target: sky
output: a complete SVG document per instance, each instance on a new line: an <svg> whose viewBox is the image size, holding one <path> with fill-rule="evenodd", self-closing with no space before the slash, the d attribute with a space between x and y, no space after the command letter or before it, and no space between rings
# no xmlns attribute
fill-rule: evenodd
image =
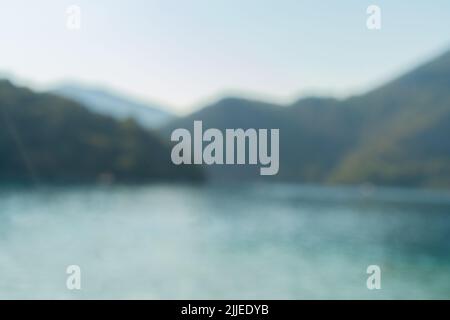
<svg viewBox="0 0 450 320"><path fill-rule="evenodd" d="M329 95L341 97L364 92L441 53L450 48L450 0L421 1L401 0L304 0L70 0L10 1L0 0L0 74L40 90L51 88L63 82L72 81L111 88L123 94L160 104L181 115L222 96L232 95L288 103L306 95ZM367 7L374 4L381 8L381 30L367 30ZM67 8L76 4L81 10L81 29L73 30L67 28Z"/></svg>

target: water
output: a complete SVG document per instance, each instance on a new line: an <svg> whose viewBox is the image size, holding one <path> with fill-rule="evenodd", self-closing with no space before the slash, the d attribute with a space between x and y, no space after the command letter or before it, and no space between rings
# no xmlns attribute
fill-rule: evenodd
<svg viewBox="0 0 450 320"><path fill-rule="evenodd" d="M407 299L450 298L450 193L390 189L326 188L285 185L259 185L197 186L154 185L135 187L85 187L25 189L0 188L0 298L80 299L103 298L124 299L339 299ZM81 266L82 291L69 291L66 287L66 267L73 264ZM366 268L370 265L379 265L382 271L381 290L368 290Z"/></svg>

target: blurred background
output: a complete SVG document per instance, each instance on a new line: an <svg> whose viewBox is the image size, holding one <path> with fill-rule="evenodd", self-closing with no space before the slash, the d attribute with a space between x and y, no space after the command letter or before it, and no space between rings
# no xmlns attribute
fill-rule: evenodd
<svg viewBox="0 0 450 320"><path fill-rule="evenodd" d="M41 1L37 3L0 1L0 286L0 298L101 299L111 298L178 299L450 299L450 37L450 2L437 0L432 3L400 1L268 1L202 0L176 1ZM203 120L203 128L280 128L280 169L277 176L260 177L258 165L174 166L171 161L170 133L177 128L192 129L194 120ZM75 264L82 268L82 291L71 291L66 288L66 267ZM378 265L382 271L382 290L367 290L367 266ZM369 30L367 7L374 3L381 9L381 30Z"/></svg>

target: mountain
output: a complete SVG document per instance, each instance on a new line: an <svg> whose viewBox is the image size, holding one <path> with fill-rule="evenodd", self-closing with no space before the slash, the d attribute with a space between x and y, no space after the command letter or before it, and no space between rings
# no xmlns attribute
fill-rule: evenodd
<svg viewBox="0 0 450 320"><path fill-rule="evenodd" d="M324 181L340 158L355 143L356 135L352 133L356 130L352 124L358 122L355 114L343 110L339 101L333 99L311 98L304 99L291 106L284 106L237 98L226 98L186 117L171 122L160 131L164 139L170 140L171 132L177 128L186 128L192 132L193 120L203 120L203 129L214 128L224 130L228 128L257 129L267 129L276 128L280 130L280 167L279 172L276 176L264 177L259 176L259 166L231 166L213 165L204 167L210 179L217 180L258 179L283 181L320 182Z"/></svg>
<svg viewBox="0 0 450 320"><path fill-rule="evenodd" d="M208 166L206 170L211 179L222 180L260 179L290 181L309 183L371 184L428 187L450 187L450 110L450 51L394 80L365 94L343 100L315 97L302 99L288 106L276 105L236 98L226 98L187 117L173 121L160 130L167 140L174 128L192 128L193 120L203 120L203 128L244 128L280 128L280 170L277 176L260 178L256 166Z"/></svg>
<svg viewBox="0 0 450 320"><path fill-rule="evenodd" d="M116 94L109 90L94 88L74 83L68 83L51 90L51 93L74 100L84 105L92 111L101 114L113 117L120 120L132 118L145 128L158 128L172 119L174 115L164 110L164 107L154 104L148 104L136 101L133 99Z"/></svg>
<svg viewBox="0 0 450 320"><path fill-rule="evenodd" d="M450 186L450 112L450 51L389 83L363 96L352 99L347 103L354 107L363 108L364 120L364 126L360 132L361 137L358 144L335 169L330 178L331 181L352 183L367 180L375 183L426 186L446 187Z"/></svg>
<svg viewBox="0 0 450 320"><path fill-rule="evenodd" d="M112 118L93 113L78 103L49 93L36 93L26 88L18 87L5 80L0 80L0 155L0 182L73 183L113 182L136 183L156 181L189 180L202 180L202 172L195 167L177 167L170 162L170 147L158 137L156 133L144 129L132 120L119 121Z"/></svg>

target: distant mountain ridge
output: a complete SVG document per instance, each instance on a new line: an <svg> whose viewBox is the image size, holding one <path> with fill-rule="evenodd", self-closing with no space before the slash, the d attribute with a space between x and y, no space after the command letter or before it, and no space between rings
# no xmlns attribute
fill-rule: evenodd
<svg viewBox="0 0 450 320"><path fill-rule="evenodd" d="M145 130L132 120L121 121L91 112L82 105L69 99L47 93L36 93L29 89L16 86L6 80L0 80L0 183L95 183L99 182L104 183L144 183L158 181L198 181L203 179L202 171L195 167L177 167L170 162L170 146L152 131Z"/></svg>
<svg viewBox="0 0 450 320"><path fill-rule="evenodd" d="M143 182L159 180L203 180L205 171L211 181L233 181L260 180L326 184L367 184L420 187L450 187L450 51L369 92L342 100L318 97L305 98L286 106L260 101L237 98L226 98L183 118L174 118L156 131L144 129L128 117L141 121L146 117L131 112L123 105L128 102L115 96L88 90L95 97L78 95L78 101L89 99L90 105L85 107L71 98L64 98L62 94L36 93L28 89L15 86L7 81L0 81L0 181L29 179L35 171L44 181L95 181L100 177L114 177L117 181ZM278 176L261 177L257 165L226 165L204 166L204 171L195 166L174 166L170 159L170 133L177 128L192 129L194 120L202 120L204 129L211 128L225 129L230 128L280 129L280 166ZM132 110L149 111L147 106L133 104ZM155 128L155 123L149 120L146 128Z"/></svg>
<svg viewBox="0 0 450 320"><path fill-rule="evenodd" d="M365 94L342 100L315 97L302 99L291 105L285 106L236 98L227 98L183 118L174 120L160 130L165 139L170 139L170 132L176 128L192 128L193 120L202 120L204 128L257 128L280 128L280 170L278 175L267 179L310 183L369 184L430 187L450 187L450 51L390 82ZM266 179L259 176L255 166L213 166L206 167L210 179L217 180Z"/></svg>
<svg viewBox="0 0 450 320"><path fill-rule="evenodd" d="M54 88L50 92L73 100L82 104L92 111L104 115L111 116L119 120L123 120L128 118L132 118L141 125L146 128L157 128L163 125L175 117L172 113L168 112L165 107L151 103L144 103L117 93L113 93L113 91L108 89L92 87L75 83L66 83Z"/></svg>

